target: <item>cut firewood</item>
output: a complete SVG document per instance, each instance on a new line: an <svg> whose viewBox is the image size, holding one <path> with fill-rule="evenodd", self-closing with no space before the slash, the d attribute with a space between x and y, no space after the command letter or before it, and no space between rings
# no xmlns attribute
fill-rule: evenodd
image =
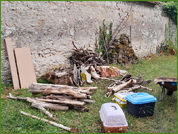
<svg viewBox="0 0 178 134"><path fill-rule="evenodd" d="M55 122L50 121L46 119L40 118L36 116L30 114L22 111L20 111L21 114L32 117L32 118L44 121L45 122L51 124L55 126L63 129L71 132L72 129L68 127L61 125L63 124L58 124Z"/></svg>
<svg viewBox="0 0 178 134"><path fill-rule="evenodd" d="M126 87L131 85L133 82L133 80L129 80L129 81L119 85L113 88L112 90L114 93L119 91L120 90L121 90Z"/></svg>

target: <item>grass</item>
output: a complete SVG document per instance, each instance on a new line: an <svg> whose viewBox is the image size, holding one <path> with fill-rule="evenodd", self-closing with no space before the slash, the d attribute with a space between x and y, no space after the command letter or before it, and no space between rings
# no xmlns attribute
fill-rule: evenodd
<svg viewBox="0 0 178 134"><path fill-rule="evenodd" d="M24 111L31 114L50 120L48 117L38 110L30 107L30 103L23 101L11 100L6 98L9 92L16 96L32 97L32 94L27 90L29 89L12 90L12 85L1 85L1 133L64 133L68 133L68 132L39 120L34 119L20 114L20 110ZM152 82L146 86L153 89L152 92L147 90L139 89L134 92L147 92L155 96L158 100L155 104L155 108L153 116L148 117L136 118L132 116L128 113L126 108L123 108L128 124L128 129L127 127L126 133L177 133L177 92L174 92L172 96L165 96L163 100L159 102L159 98L161 91L160 86L155 84ZM108 98L104 98L105 92L105 85L109 85L111 83L106 81L102 81L96 82L90 85L84 85L87 86L97 86L99 90L95 91L93 97L91 98L97 102L93 104L85 104L91 110L88 112L79 112L75 110L71 109L65 112L61 111L49 111L52 113L59 119L59 123L69 127L74 127L78 129L80 133L104 133L104 130L100 120L99 111L102 104L107 102L111 102L112 96ZM161 76L164 77L177 77L177 57L173 56L166 56L156 56L150 59L144 60L140 60L138 64L128 66L124 68L133 76L140 74L145 80L149 79L153 79ZM42 80L38 80L38 82L47 82ZM122 69L119 65L114 65Z"/></svg>

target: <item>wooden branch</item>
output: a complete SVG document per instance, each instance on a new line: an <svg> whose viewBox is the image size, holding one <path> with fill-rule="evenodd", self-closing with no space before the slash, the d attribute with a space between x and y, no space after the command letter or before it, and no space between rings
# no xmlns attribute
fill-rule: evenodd
<svg viewBox="0 0 178 134"><path fill-rule="evenodd" d="M59 120L52 114L39 104L34 102L33 102L31 106L32 107L36 108L40 110L46 115L53 120L58 122Z"/></svg>
<svg viewBox="0 0 178 134"><path fill-rule="evenodd" d="M54 122L41 118L38 117L22 111L20 111L21 114L32 117L32 118L44 121L45 122L51 124L55 126L63 129L69 131L71 131L71 128L65 126L61 124L56 124L58 123Z"/></svg>
<svg viewBox="0 0 178 134"><path fill-rule="evenodd" d="M13 97L10 92L8 97L7 95L7 97L11 99L22 100L20 99L25 100L28 102L32 103L32 105L31 106L40 110L50 118L53 120L58 121L58 119L44 108L43 105L48 105L46 104L43 103L43 104L39 102L32 98L26 97ZM51 106L53 105L49 106L49 107L53 107Z"/></svg>
<svg viewBox="0 0 178 134"><path fill-rule="evenodd" d="M135 85L134 87L128 88L127 87L127 92L133 91L134 90L142 88L140 89L146 89L150 91L153 91L153 89L150 89L150 88L139 85Z"/></svg>
<svg viewBox="0 0 178 134"><path fill-rule="evenodd" d="M114 93L119 91L126 87L127 86L131 85L133 82L133 80L129 80L129 81L114 87L112 90Z"/></svg>

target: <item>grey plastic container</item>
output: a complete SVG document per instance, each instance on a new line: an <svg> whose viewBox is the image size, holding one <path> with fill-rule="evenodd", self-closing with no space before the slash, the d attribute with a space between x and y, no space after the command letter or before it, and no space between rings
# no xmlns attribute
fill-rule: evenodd
<svg viewBox="0 0 178 134"><path fill-rule="evenodd" d="M99 110L101 120L102 122L106 133L124 133L126 131L128 124L126 120L125 115L123 111L119 105L115 103L105 103L103 104L102 105L100 111Z"/></svg>

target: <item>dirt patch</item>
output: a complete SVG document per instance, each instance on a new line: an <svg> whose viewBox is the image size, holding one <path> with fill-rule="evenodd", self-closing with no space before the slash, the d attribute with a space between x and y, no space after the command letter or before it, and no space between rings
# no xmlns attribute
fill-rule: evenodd
<svg viewBox="0 0 178 134"><path fill-rule="evenodd" d="M13 91L13 87L11 85L10 87L6 87L5 89L1 91L1 99L3 99L8 98L5 96L8 96L10 92L11 93Z"/></svg>

